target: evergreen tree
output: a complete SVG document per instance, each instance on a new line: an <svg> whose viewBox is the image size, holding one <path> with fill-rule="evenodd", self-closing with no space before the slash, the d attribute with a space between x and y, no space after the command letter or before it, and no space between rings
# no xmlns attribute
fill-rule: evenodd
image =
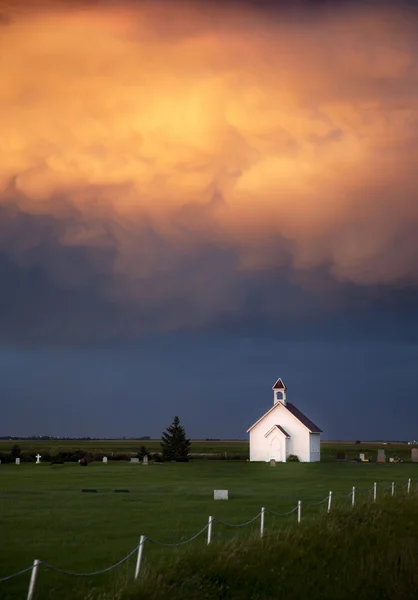
<svg viewBox="0 0 418 600"><path fill-rule="evenodd" d="M162 435L161 443L163 456L164 460L187 460L190 449L190 439L187 439L184 427L180 423L179 417L175 416L172 423Z"/></svg>

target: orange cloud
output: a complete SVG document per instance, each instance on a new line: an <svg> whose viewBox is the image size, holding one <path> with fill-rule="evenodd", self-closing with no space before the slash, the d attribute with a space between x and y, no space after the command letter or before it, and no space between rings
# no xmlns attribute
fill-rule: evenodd
<svg viewBox="0 0 418 600"><path fill-rule="evenodd" d="M175 244L185 256L199 243L208 242L237 251L241 270L277 267L287 260L271 243L279 235L288 241L293 269L304 270L327 265L335 279L360 284L418 282L418 203L416 197L418 178L418 67L415 16L406 18L400 10L355 9L304 22L280 12L272 16L250 8L207 8L199 13L192 5L115 5L108 2L97 8L38 3L38 10L18 10L0 32L0 203L18 206L21 211L36 215L51 215L61 224L60 241L64 246L111 247L117 252L111 269L124 277L129 290L159 267L158 257L146 257L137 250L136 231L145 222L151 223L160 236ZM68 210L75 211L77 219L67 220Z"/></svg>

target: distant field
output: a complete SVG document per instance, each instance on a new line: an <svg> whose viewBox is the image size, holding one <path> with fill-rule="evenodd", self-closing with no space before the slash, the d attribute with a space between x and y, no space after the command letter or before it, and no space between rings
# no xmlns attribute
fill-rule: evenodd
<svg viewBox="0 0 418 600"><path fill-rule="evenodd" d="M210 514L226 522L239 523L252 518L263 505L279 513L292 509L300 499L306 502L303 508L303 520L313 518L324 506L310 506L309 501L323 500L331 489L335 494L335 506L350 506L349 494L353 484L358 488L358 501L370 501L370 488L377 480L379 497L388 491L391 481L397 482L397 494L403 493L408 477L418 483L418 464L368 464L331 462L308 464L286 463L273 468L267 464L242 461L211 461L152 464L147 467L126 462L112 462L106 465L96 462L84 468L76 463L60 465L24 463L18 466L11 464L0 464L0 539L0 578L30 565L36 557L62 568L84 572L103 568L115 562L136 546L141 534L165 542L174 542L186 539L205 525ZM105 589L109 595L100 595L101 600L115 598L110 591L133 577L134 559L110 574L92 578L77 579L41 570L38 581L39 598L43 600L97 598ZM203 535L181 550L147 545L143 565L152 566L180 552L190 552L205 545L205 539ZM222 542L232 538L242 539L257 533L259 526L258 521L246 527L229 529L217 523L214 527L214 541ZM28 575L0 585L0 600L26 597ZM296 520L295 513L286 517L266 516L266 529L272 531ZM214 502L213 489L228 489L231 497L227 502ZM81 493L82 488L98 489L98 494ZM115 494L114 489L130 489L130 494Z"/></svg>
<svg viewBox="0 0 418 600"><path fill-rule="evenodd" d="M141 446L145 446L150 453L160 451L160 440L75 440L33 441L26 440L18 441L8 441L0 440L0 454L9 452L14 444L18 444L23 453L34 455L40 453L58 454L59 452L82 451L92 454L106 454L110 457L118 453L136 454ZM377 457L377 449L385 448L387 456L399 457L405 460L410 460L412 446L407 444L364 442L358 444L354 442L321 442L321 461L335 461L337 453L345 453L348 459L358 458L359 453L365 453L367 457L372 459ZM191 455L215 455L219 458L238 458L245 459L249 457L249 442L244 440L222 440L218 441L192 440Z"/></svg>

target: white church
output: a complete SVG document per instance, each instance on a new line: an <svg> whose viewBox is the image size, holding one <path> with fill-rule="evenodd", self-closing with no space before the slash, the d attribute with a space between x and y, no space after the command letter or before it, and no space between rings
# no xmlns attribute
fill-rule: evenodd
<svg viewBox="0 0 418 600"><path fill-rule="evenodd" d="M250 437L250 461L269 461L273 459L278 462L285 462L290 454L297 455L301 462L313 462L320 461L320 439L321 429L291 403L287 402L286 395L287 389L280 377L273 386L274 398L273 406L247 430Z"/></svg>

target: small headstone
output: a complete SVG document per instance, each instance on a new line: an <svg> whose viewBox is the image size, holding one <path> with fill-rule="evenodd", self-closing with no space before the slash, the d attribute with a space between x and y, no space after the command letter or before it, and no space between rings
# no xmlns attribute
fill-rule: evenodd
<svg viewBox="0 0 418 600"><path fill-rule="evenodd" d="M418 462L418 448L413 448L411 451L411 458L412 462Z"/></svg>
<svg viewBox="0 0 418 600"><path fill-rule="evenodd" d="M389 461L391 463L395 462L395 460L392 456L391 458L390 456Z"/></svg>
<svg viewBox="0 0 418 600"><path fill-rule="evenodd" d="M147 465L146 466L148 465L148 457L146 454L143 458L143 465Z"/></svg>
<svg viewBox="0 0 418 600"><path fill-rule="evenodd" d="M35 458L36 458L36 464L40 464L41 455L38 453Z"/></svg>
<svg viewBox="0 0 418 600"><path fill-rule="evenodd" d="M139 463L139 458L131 458L130 461L132 463Z"/></svg>
<svg viewBox="0 0 418 600"><path fill-rule="evenodd" d="M361 461L365 461L365 455L364 453L360 453L359 456L359 457Z"/></svg>
<svg viewBox="0 0 418 600"><path fill-rule="evenodd" d="M107 457L103 457L102 461L105 465L106 463L107 465L108 459Z"/></svg>
<svg viewBox="0 0 418 600"><path fill-rule="evenodd" d="M276 460L274 459L270 459L270 466L272 467L276 467Z"/></svg>
<svg viewBox="0 0 418 600"><path fill-rule="evenodd" d="M377 462L382 463L386 462L386 457L385 450L383 449L378 449L378 451Z"/></svg>
<svg viewBox="0 0 418 600"><path fill-rule="evenodd" d="M16 458L15 460L15 464L18 465L20 464L20 458Z"/></svg>
<svg viewBox="0 0 418 600"><path fill-rule="evenodd" d="M228 490L214 490L214 500L228 500Z"/></svg>

